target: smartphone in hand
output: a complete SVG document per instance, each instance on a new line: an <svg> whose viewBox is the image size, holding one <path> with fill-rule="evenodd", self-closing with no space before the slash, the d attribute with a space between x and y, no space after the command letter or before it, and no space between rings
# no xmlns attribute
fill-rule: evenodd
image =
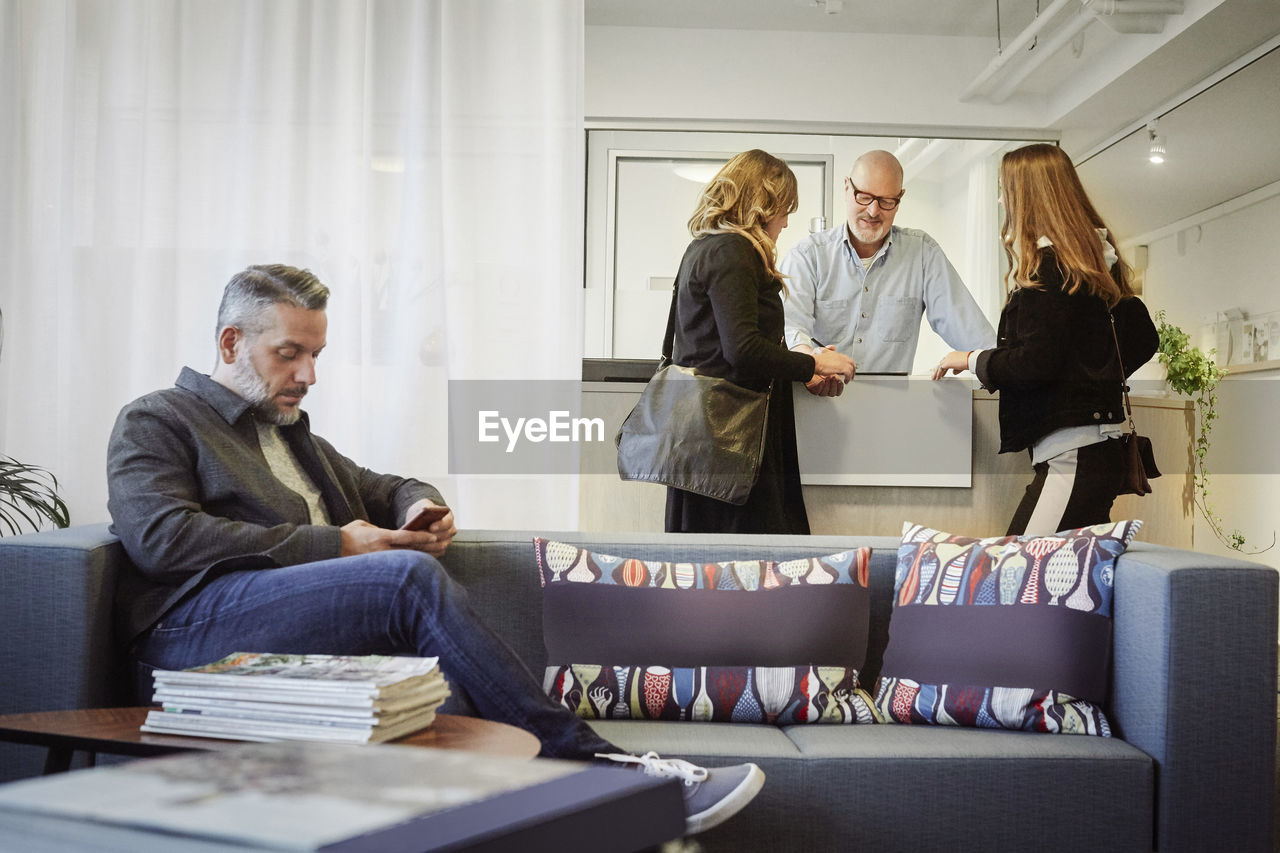
<svg viewBox="0 0 1280 853"><path fill-rule="evenodd" d="M449 514L451 510L447 507L427 506L420 509L404 523L400 529L416 531L425 530L432 524Z"/></svg>

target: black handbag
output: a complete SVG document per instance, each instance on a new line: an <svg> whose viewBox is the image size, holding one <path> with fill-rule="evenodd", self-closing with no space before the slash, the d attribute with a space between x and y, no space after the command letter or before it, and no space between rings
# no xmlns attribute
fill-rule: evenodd
<svg viewBox="0 0 1280 853"><path fill-rule="evenodd" d="M658 483L736 505L744 505L757 480L764 449L771 383L768 390L758 391L671 362L677 295L674 289L660 365L615 437L620 479Z"/></svg>
<svg viewBox="0 0 1280 853"><path fill-rule="evenodd" d="M1127 378L1115 328L1114 314L1109 316L1121 371L1121 382L1123 399L1129 430L1120 437L1122 447L1121 484L1118 494L1134 494L1142 496L1152 492L1149 480L1162 476L1155 463L1153 448L1149 439L1137 433L1128 392Z"/></svg>

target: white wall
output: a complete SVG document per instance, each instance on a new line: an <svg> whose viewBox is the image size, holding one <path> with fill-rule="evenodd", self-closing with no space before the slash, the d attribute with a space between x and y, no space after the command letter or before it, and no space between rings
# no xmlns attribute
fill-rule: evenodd
<svg viewBox="0 0 1280 853"><path fill-rule="evenodd" d="M1042 99L999 105L959 102L959 93L990 61L993 39L849 34L587 26L586 31L585 112L587 116L756 120L971 126L1041 126Z"/></svg>
<svg viewBox="0 0 1280 853"><path fill-rule="evenodd" d="M1163 308L1169 320L1197 338L1205 316L1236 305L1256 316L1280 309L1280 193L1258 203L1148 241L1149 257L1144 299L1153 311ZM1265 547L1280 528L1280 451L1275 437L1280 420L1280 370L1232 375L1222 381L1219 406L1220 416L1212 431L1213 449L1208 458L1211 488L1210 501L1228 531L1239 528L1252 547ZM1220 544L1197 512L1194 540L1197 551L1243 557ZM1280 545L1264 553L1247 557L1280 568Z"/></svg>

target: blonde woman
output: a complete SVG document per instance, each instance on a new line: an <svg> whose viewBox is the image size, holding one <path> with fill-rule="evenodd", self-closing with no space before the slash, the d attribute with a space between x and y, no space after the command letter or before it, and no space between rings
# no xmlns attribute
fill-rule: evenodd
<svg viewBox="0 0 1280 853"><path fill-rule="evenodd" d="M811 355L788 351L783 343L782 275L777 267L775 242L798 203L796 178L785 162L761 150L750 150L733 157L703 190L688 227L694 238L684 254L678 273L672 361L759 391L773 383L760 476L745 505L735 505L669 487L664 528L669 532L809 533L809 527L800 485L791 382L809 382L828 376L839 376L846 382L853 378L853 360L830 349Z"/></svg>
<svg viewBox="0 0 1280 853"><path fill-rule="evenodd" d="M1158 335L1147 310L1130 286L1130 268L1119 258L1111 234L1090 201L1068 156L1053 144L1034 144L1006 153L1000 166L1001 198L1007 214L1002 236L1010 268L1005 283L1012 288L1000 319L995 349L948 353L933 372L936 380L951 371L973 370L986 390L999 391L1000 453L1029 450L1035 474L1011 522L1008 533L1041 535L1108 521L1112 504L1121 486L1122 383L1126 377L1152 357L1158 346Z"/></svg>

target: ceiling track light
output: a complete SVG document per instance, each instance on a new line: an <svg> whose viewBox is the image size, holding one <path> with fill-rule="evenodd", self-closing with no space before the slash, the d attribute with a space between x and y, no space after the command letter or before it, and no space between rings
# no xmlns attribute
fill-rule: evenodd
<svg viewBox="0 0 1280 853"><path fill-rule="evenodd" d="M1148 153L1149 162L1156 164L1160 164L1166 161L1166 138L1158 133L1157 121L1150 121L1147 126L1149 140Z"/></svg>

